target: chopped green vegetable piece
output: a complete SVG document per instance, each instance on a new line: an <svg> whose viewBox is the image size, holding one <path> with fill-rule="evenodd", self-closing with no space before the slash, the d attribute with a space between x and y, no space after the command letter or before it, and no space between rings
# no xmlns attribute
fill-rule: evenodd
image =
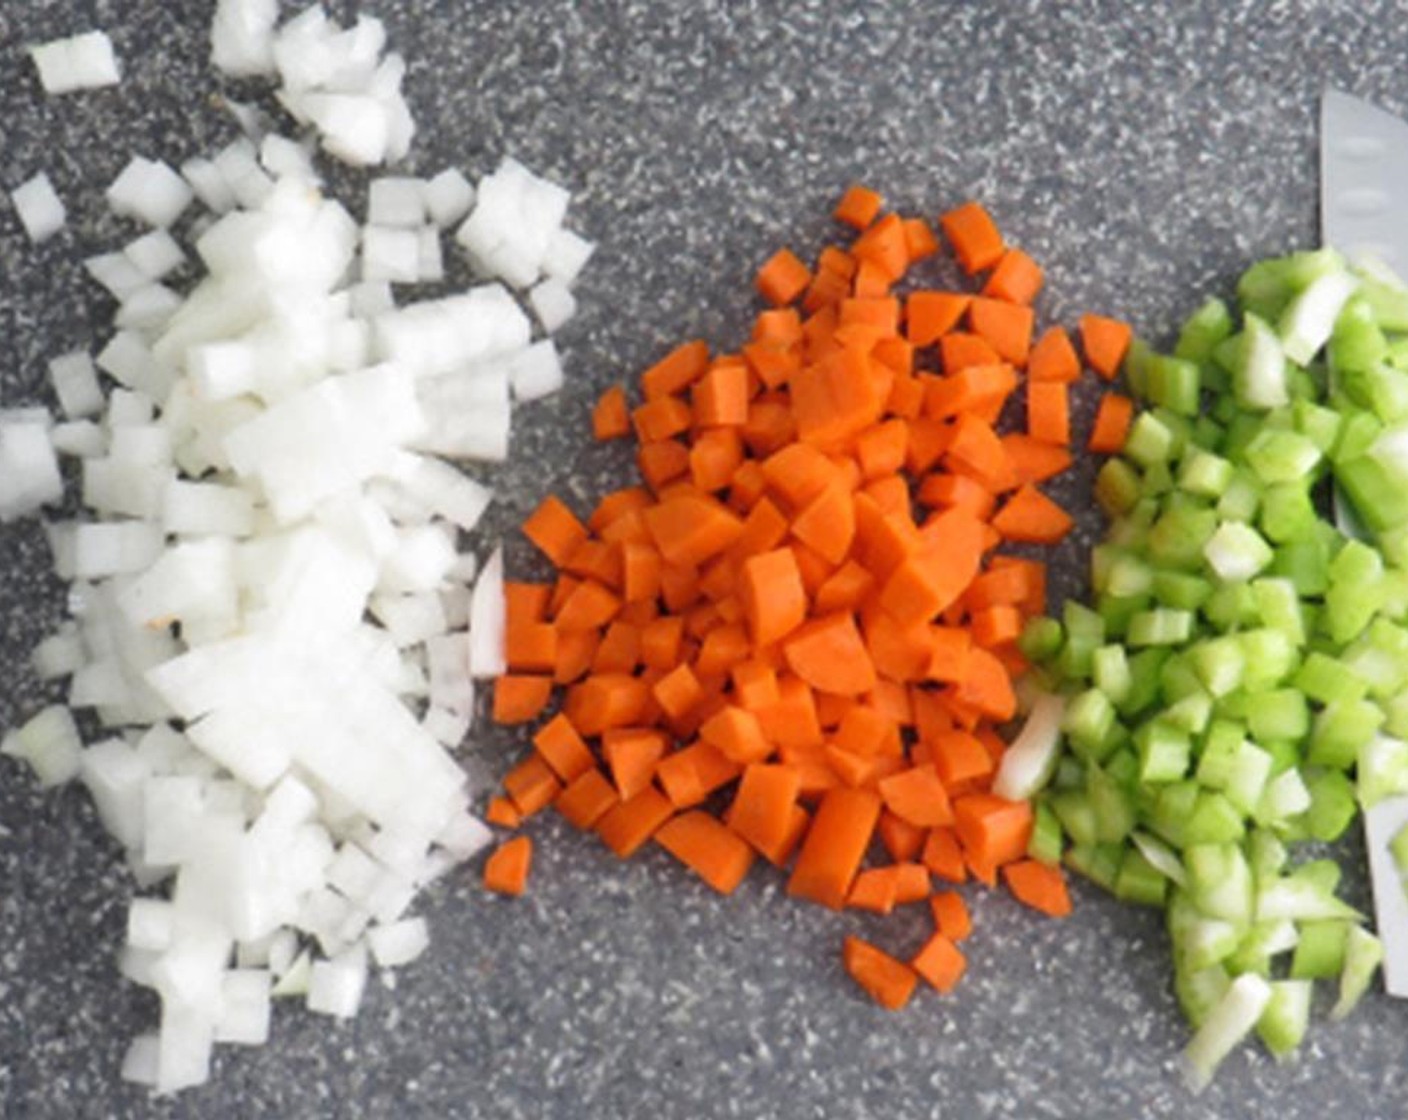
<svg viewBox="0 0 1408 1120"><path fill-rule="evenodd" d="M1307 980L1288 979L1270 981L1271 994L1257 1023L1257 1033L1272 1054L1279 1058L1285 1057L1300 1045L1308 1028L1311 1008L1312 984Z"/></svg>
<svg viewBox="0 0 1408 1120"><path fill-rule="evenodd" d="M1126 850L1114 885L1114 893L1118 899L1140 905L1163 906L1169 884L1169 878L1150 862L1138 848L1132 847Z"/></svg>
<svg viewBox="0 0 1408 1120"><path fill-rule="evenodd" d="M1350 922L1342 920L1313 920L1300 923L1300 937L1293 956L1289 974L1292 978L1309 980L1336 977L1342 972L1349 931L1352 927Z"/></svg>
<svg viewBox="0 0 1408 1120"><path fill-rule="evenodd" d="M1058 817L1047 801L1039 798L1034 804L1034 815L1032 832L1027 851L1029 857L1050 865L1059 864L1064 844L1064 834Z"/></svg>
<svg viewBox="0 0 1408 1120"><path fill-rule="evenodd" d="M1367 989L1383 959L1383 945L1377 937L1360 927L1355 926L1350 929L1345 950L1345 967L1341 976L1339 998L1329 1014L1332 1020L1342 1019L1351 1012Z"/></svg>

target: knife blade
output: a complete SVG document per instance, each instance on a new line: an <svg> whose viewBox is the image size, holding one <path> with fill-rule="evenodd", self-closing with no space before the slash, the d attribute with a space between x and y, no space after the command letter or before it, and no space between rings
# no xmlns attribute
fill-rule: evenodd
<svg viewBox="0 0 1408 1120"><path fill-rule="evenodd" d="M1354 260L1371 257L1401 276L1408 275L1408 123L1376 106L1331 87L1324 92L1321 105L1320 176L1321 242ZM1408 797L1391 797L1364 812L1364 831L1378 934L1384 946L1383 978L1387 993L1402 998L1408 997L1408 896L1388 844L1408 822ZM1365 536L1349 503L1336 491L1334 509L1337 526L1348 535Z"/></svg>

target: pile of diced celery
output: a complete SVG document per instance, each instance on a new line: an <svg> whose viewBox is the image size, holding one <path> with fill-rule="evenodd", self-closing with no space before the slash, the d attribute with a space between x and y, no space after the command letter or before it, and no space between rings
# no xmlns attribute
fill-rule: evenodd
<svg viewBox="0 0 1408 1120"><path fill-rule="evenodd" d="M1338 984L1334 1017L1347 1013L1369 985L1383 952L1358 912L1336 897L1341 868L1330 859L1296 862L1290 851L1297 842L1340 838L1362 807L1408 789L1408 401L1408 289L1380 267L1350 265L1324 249L1257 263L1237 283L1237 309L1211 298L1188 319L1171 355L1134 343L1123 372L1142 406L1121 455L1103 464L1096 495L1111 524L1090 565L1094 608L1067 601L1062 619L1038 619L1022 638L1047 687L1066 694L1063 754L1038 802L1033 854L1064 862L1123 899L1166 908L1178 999L1197 1032L1187 1055L1190 1078L1200 1086L1243 1035L1254 1029L1278 1057L1294 1049L1306 1033L1316 979ZM1346 536L1331 517L1331 486L1338 486L1367 535Z"/></svg>

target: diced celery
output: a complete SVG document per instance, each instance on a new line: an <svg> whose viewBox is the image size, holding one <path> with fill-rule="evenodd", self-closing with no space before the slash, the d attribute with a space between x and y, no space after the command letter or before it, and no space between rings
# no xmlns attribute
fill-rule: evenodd
<svg viewBox="0 0 1408 1120"><path fill-rule="evenodd" d="M1244 342L1239 365L1233 372L1233 390L1239 404L1248 409L1270 409L1287 404L1290 400L1287 383L1286 359L1280 340L1263 318L1250 311L1244 316Z"/></svg>
<svg viewBox="0 0 1408 1120"><path fill-rule="evenodd" d="M1258 1024L1271 1000L1272 989L1268 982L1255 974L1247 973L1233 980L1220 1000L1207 1014L1204 1021L1186 1048L1183 1057L1186 1080L1192 1092L1198 1093L1209 1084L1219 1064Z"/></svg>
<svg viewBox="0 0 1408 1120"><path fill-rule="evenodd" d="M1149 367L1155 355L1153 350L1143 339L1135 337L1130 342L1123 365L1123 372L1126 382L1135 396L1143 398L1146 394Z"/></svg>
<svg viewBox="0 0 1408 1120"><path fill-rule="evenodd" d="M1294 948L1298 937L1294 923L1287 921L1254 923L1245 934L1237 949L1226 961L1226 965L1233 974L1254 973L1269 978L1271 974L1273 957Z"/></svg>
<svg viewBox="0 0 1408 1120"><path fill-rule="evenodd" d="M1148 783L1163 783L1179 781L1185 777L1190 763L1192 744L1188 734L1161 719L1144 723L1134 734L1140 760L1139 775L1141 781Z"/></svg>
<svg viewBox="0 0 1408 1120"><path fill-rule="evenodd" d="M1235 758L1241 745L1245 740L1245 725L1231 720L1217 719L1210 724L1202 743L1195 775L1197 781L1208 788L1220 790L1225 788L1232 775Z"/></svg>
<svg viewBox="0 0 1408 1120"><path fill-rule="evenodd" d="M1259 824L1281 827L1310 808L1311 800L1309 791L1299 771L1293 767L1280 772L1267 783L1255 813L1255 818Z"/></svg>
<svg viewBox="0 0 1408 1120"><path fill-rule="evenodd" d="M1279 333L1286 356L1300 365L1309 364L1330 339L1341 312L1359 285L1358 279L1345 269L1324 272L1295 296L1284 311L1278 323Z"/></svg>
<svg viewBox="0 0 1408 1120"><path fill-rule="evenodd" d="M1273 484L1264 491L1257 523L1265 537L1278 545L1307 538L1313 533L1319 517L1310 493L1302 483Z"/></svg>
<svg viewBox="0 0 1408 1120"><path fill-rule="evenodd" d="M1095 497L1102 511L1109 517L1116 517L1129 511L1139 499L1142 493L1142 485L1138 472L1124 460L1111 458L1103 464L1097 474L1094 486Z"/></svg>
<svg viewBox="0 0 1408 1120"><path fill-rule="evenodd" d="M1123 702L1117 704L1121 714L1126 717L1136 715L1149 707L1159 698L1161 669L1168 657L1167 649L1153 647L1129 655L1130 689Z"/></svg>
<svg viewBox="0 0 1408 1120"><path fill-rule="evenodd" d="M1204 547L1218 529L1218 514L1211 509L1193 508L1172 508L1163 513L1152 525L1147 536L1147 545L1150 559L1156 566L1165 567L1195 569L1202 563Z"/></svg>
<svg viewBox="0 0 1408 1120"><path fill-rule="evenodd" d="M1191 648L1190 656L1199 678L1212 696L1220 697L1241 686L1245 676L1246 660L1241 644L1233 636L1223 636L1204 640Z"/></svg>
<svg viewBox="0 0 1408 1120"><path fill-rule="evenodd" d="M1313 920L1300 923L1300 935L1291 964L1289 974L1292 978L1310 980L1337 977L1342 972L1348 936L1352 926L1350 922L1342 920Z"/></svg>
<svg viewBox="0 0 1408 1120"><path fill-rule="evenodd" d="M1371 302L1360 293L1348 300L1336 321L1329 345L1329 359L1337 373L1369 368L1385 360L1388 355L1388 343L1375 315Z"/></svg>
<svg viewBox="0 0 1408 1120"><path fill-rule="evenodd" d="M1139 466L1147 467L1155 463L1167 462L1173 456L1175 443L1174 435L1170 428L1149 410L1140 413L1130 427L1123 450L1125 456Z"/></svg>
<svg viewBox="0 0 1408 1120"><path fill-rule="evenodd" d="M1179 856L1161 840L1147 832L1137 830L1131 833L1131 840L1150 865L1171 882L1182 886L1186 884L1187 875Z"/></svg>
<svg viewBox="0 0 1408 1120"><path fill-rule="evenodd" d="M1387 332L1401 332L1408 330L1408 291L1397 276L1371 275L1361 267L1359 271L1361 286L1358 295L1367 303L1378 326Z"/></svg>
<svg viewBox="0 0 1408 1120"><path fill-rule="evenodd" d="M1189 361L1200 362L1210 360L1217 345L1232 335L1234 327L1232 316L1226 304L1218 298L1209 298L1184 322L1174 351L1176 356Z"/></svg>
<svg viewBox="0 0 1408 1120"><path fill-rule="evenodd" d="M1176 967L1174 984L1175 994L1181 1009L1189 1023L1195 1030L1200 1027L1222 998L1231 982L1227 970L1220 965L1215 965L1195 971L1184 966Z"/></svg>
<svg viewBox="0 0 1408 1120"><path fill-rule="evenodd" d="M1383 960L1384 950L1380 940L1363 928L1356 926L1351 929L1346 943L1344 971L1341 976L1339 998L1330 1013L1330 1018L1336 1020L1342 1019L1351 1012L1368 987Z"/></svg>
<svg viewBox="0 0 1408 1120"><path fill-rule="evenodd" d="M1242 648L1246 663L1244 679L1246 690L1254 692L1269 688L1288 678L1298 665L1298 650L1283 631L1267 627L1241 631L1236 638Z"/></svg>
<svg viewBox="0 0 1408 1120"><path fill-rule="evenodd" d="M1273 758L1269 753L1248 740L1244 740L1237 746L1229 765L1229 772L1223 791L1228 799L1243 815L1251 815L1259 805L1272 772Z"/></svg>
<svg viewBox="0 0 1408 1120"><path fill-rule="evenodd" d="M1110 559L1101 584L1096 588L1113 596L1126 597L1146 594L1152 587L1152 573L1147 563L1138 557L1127 553L1120 553Z"/></svg>
<svg viewBox="0 0 1408 1120"><path fill-rule="evenodd" d="M1163 700L1165 704L1175 703L1187 696L1204 692L1203 685L1196 672L1188 652L1172 653L1164 662L1160 672L1159 682Z"/></svg>
<svg viewBox="0 0 1408 1120"><path fill-rule="evenodd" d="M1188 875L1188 891L1199 911L1206 916L1224 920L1244 929L1250 925L1254 907L1253 878L1245 856L1237 843L1190 844L1184 851L1184 865Z"/></svg>
<svg viewBox="0 0 1408 1120"><path fill-rule="evenodd" d="M1128 792L1132 793L1137 785L1139 765L1137 752L1132 745L1132 738L1122 725L1117 724L1111 737L1119 744L1107 758L1103 764L1103 770L1110 778Z"/></svg>
<svg viewBox="0 0 1408 1120"><path fill-rule="evenodd" d="M1361 699L1367 694L1368 685L1354 670L1340 661L1319 652L1311 652L1303 662L1291 682L1308 698L1323 704L1339 701L1353 701Z"/></svg>
<svg viewBox="0 0 1408 1120"><path fill-rule="evenodd" d="M1144 646L1175 645L1188 640L1192 633L1194 616L1191 612L1160 607L1137 613L1130 621L1128 632L1128 640L1131 646Z"/></svg>
<svg viewBox="0 0 1408 1120"><path fill-rule="evenodd" d="M1110 731L1117 716L1111 700L1099 688L1090 688L1071 698L1066 707L1062 728L1075 752L1087 761L1100 761L1104 756Z"/></svg>
<svg viewBox="0 0 1408 1120"><path fill-rule="evenodd" d="M1330 456L1337 445L1341 430L1342 421L1338 412L1321 404L1301 399L1292 405L1292 423L1294 430L1307 437L1324 456Z"/></svg>
<svg viewBox="0 0 1408 1120"><path fill-rule="evenodd" d="M1044 616L1037 616L1028 620L1018 641L1018 648L1030 662L1044 662L1058 652L1063 641L1064 633L1062 626L1057 620Z"/></svg>
<svg viewBox="0 0 1408 1120"><path fill-rule="evenodd" d="M1346 770L1353 766L1361 749L1373 739L1384 721L1384 714L1378 706L1366 700L1353 702L1337 702L1326 705L1316 716L1313 723L1307 757L1309 763Z"/></svg>
<svg viewBox="0 0 1408 1120"><path fill-rule="evenodd" d="M1259 740L1284 739L1298 739L1310 732L1311 718L1305 695L1294 687L1263 692L1250 712L1249 723L1252 736Z"/></svg>
<svg viewBox="0 0 1408 1120"><path fill-rule="evenodd" d="M1207 728L1213 709L1213 701L1211 695L1201 690L1188 693L1169 705L1163 713L1162 720L1171 726L1193 735L1200 734Z"/></svg>
<svg viewBox="0 0 1408 1120"><path fill-rule="evenodd" d="M1363 455L1335 465L1335 478L1344 494L1352 504L1356 514L1369 529L1380 532L1408 524L1408 488L1378 460L1368 455Z"/></svg>
<svg viewBox="0 0 1408 1120"><path fill-rule="evenodd" d="M1058 817L1049 804L1043 799L1038 799L1034 804L1033 828L1027 851L1029 857L1050 865L1059 864L1064 844L1064 834Z"/></svg>
<svg viewBox="0 0 1408 1120"><path fill-rule="evenodd" d="M1271 563L1274 553L1263 537L1252 526L1236 521L1224 521L1206 542L1202 552L1208 564L1221 580L1236 582L1249 580L1258 574Z"/></svg>
<svg viewBox="0 0 1408 1120"><path fill-rule="evenodd" d="M1160 870L1152 865L1139 849L1132 847L1126 850L1115 882L1114 891L1117 898L1140 905L1160 906L1164 904L1169 880Z"/></svg>
<svg viewBox="0 0 1408 1120"><path fill-rule="evenodd" d="M1229 843L1241 840L1245 833L1244 817L1226 796L1214 791L1204 790L1199 793L1192 813L1185 824L1184 839L1186 844L1208 844Z"/></svg>
<svg viewBox="0 0 1408 1120"><path fill-rule="evenodd" d="M1051 794L1049 803L1061 826L1070 838L1074 848L1091 848L1097 843L1097 829L1095 812L1088 795L1083 790L1059 790Z"/></svg>
<svg viewBox="0 0 1408 1120"><path fill-rule="evenodd" d="M1323 842L1332 842L1339 839L1352 823L1357 812L1356 795L1354 785L1342 770L1312 769L1304 776L1311 798L1311 804L1305 815L1306 829L1311 838Z"/></svg>
<svg viewBox="0 0 1408 1120"><path fill-rule="evenodd" d="M1331 455L1337 465L1342 464L1366 454L1383 433L1383 424L1369 411L1344 405L1341 409L1341 428L1339 438Z"/></svg>
<svg viewBox="0 0 1408 1120"><path fill-rule="evenodd" d="M1178 476L1179 487L1187 492L1213 499L1219 498L1225 491L1234 476L1234 468L1228 460L1201 448L1193 448L1181 461Z"/></svg>
<svg viewBox="0 0 1408 1120"><path fill-rule="evenodd" d="M1308 1029L1311 1007L1312 985L1309 981L1292 979L1270 981L1271 994L1256 1024L1257 1033L1270 1052L1278 1058L1284 1058L1300 1045Z"/></svg>
<svg viewBox="0 0 1408 1120"><path fill-rule="evenodd" d="M1205 578L1191 573L1158 568L1153 574L1151 588L1158 605L1183 610L1196 611L1204 604L1212 593L1212 585Z"/></svg>
<svg viewBox="0 0 1408 1120"><path fill-rule="evenodd" d="M1294 293L1290 280L1290 267L1286 258L1258 262L1249 267L1237 281L1237 297L1244 310L1268 319L1277 319L1291 299Z"/></svg>
<svg viewBox="0 0 1408 1120"><path fill-rule="evenodd" d="M1328 586L1328 570L1331 552L1323 535L1309 539L1292 541L1282 545L1268 570L1268 575L1284 578L1290 581L1300 596L1313 596L1323 594Z"/></svg>
<svg viewBox="0 0 1408 1120"><path fill-rule="evenodd" d="M1263 884L1257 895L1257 921L1288 919L1299 922L1314 920L1335 919L1358 921L1363 916L1319 885L1304 879L1287 877Z"/></svg>
<svg viewBox="0 0 1408 1120"><path fill-rule="evenodd" d="M1294 583L1289 579L1271 576L1254 580L1251 586L1257 611L1264 626L1279 631L1295 646L1303 646L1306 640L1306 631L1304 611Z"/></svg>
<svg viewBox="0 0 1408 1120"><path fill-rule="evenodd" d="M1217 628L1224 631L1235 631L1256 624L1260 619L1256 598L1249 583L1244 581L1223 583L1214 581L1214 589L1202 609L1203 616Z"/></svg>
<svg viewBox="0 0 1408 1120"><path fill-rule="evenodd" d="M1165 355L1154 355L1148 370L1147 395L1151 402L1183 416L1196 417L1199 412L1201 383L1199 367L1195 362Z"/></svg>
<svg viewBox="0 0 1408 1120"><path fill-rule="evenodd" d="M1150 815L1150 825L1159 836L1176 848L1182 848L1188 840L1189 824L1196 809L1201 792L1197 783L1190 781L1173 782L1162 789Z"/></svg>
<svg viewBox="0 0 1408 1120"><path fill-rule="evenodd" d="M1100 844L1087 846L1076 846L1067 850L1065 857L1067 865L1106 890L1113 892L1123 858L1124 848L1119 844Z"/></svg>
<svg viewBox="0 0 1408 1120"><path fill-rule="evenodd" d="M1357 793L1360 804L1367 810L1385 798L1408 792L1408 742L1377 733L1359 749L1356 764Z"/></svg>
<svg viewBox="0 0 1408 1120"><path fill-rule="evenodd" d="M1124 645L1108 644L1097 649L1092 656L1093 683L1113 704L1118 705L1128 697L1132 687L1132 674Z"/></svg>
<svg viewBox="0 0 1408 1120"><path fill-rule="evenodd" d="M1122 786L1103 770L1098 767L1091 767L1087 774L1087 791L1095 817L1096 840L1101 844L1119 843L1127 837L1134 824L1134 808L1131 797Z"/></svg>
<svg viewBox="0 0 1408 1120"><path fill-rule="evenodd" d="M1222 919L1198 917L1189 924L1180 944L1175 944L1175 952L1181 952L1185 967L1197 971L1210 967L1228 959L1236 950L1245 931L1233 923Z"/></svg>
<svg viewBox="0 0 1408 1120"><path fill-rule="evenodd" d="M1292 430L1262 429L1245 448L1245 458L1263 484L1303 482L1321 461L1321 450L1308 437Z"/></svg>

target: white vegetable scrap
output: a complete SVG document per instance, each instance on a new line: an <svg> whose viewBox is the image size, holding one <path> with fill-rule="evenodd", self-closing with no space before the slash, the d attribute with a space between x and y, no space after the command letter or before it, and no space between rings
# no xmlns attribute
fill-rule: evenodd
<svg viewBox="0 0 1408 1120"><path fill-rule="evenodd" d="M430 941L425 919L408 914L420 889L489 842L486 826L470 813L467 777L450 753L472 729L475 680L503 672L503 553L491 546L481 573L464 537L477 529L493 493L444 459L505 460L514 405L557 389L563 366L548 334L576 308L570 285L593 247L563 226L568 194L509 160L476 189L459 171L375 180L362 223L321 191L306 142L267 133L180 165L135 157L107 192L111 208L153 228L119 249L85 260L86 271L118 301L114 333L100 348L57 355L48 370L63 422L41 407L0 410L0 521L63 499L60 454L80 460L84 514L46 525L57 573L70 583L70 619L33 651L36 677L67 684L67 704L48 707L5 737L0 752L27 763L45 787L80 780L145 894L132 900L119 971L161 997L161 1029L132 1040L121 1075L167 1093L205 1080L214 1043L264 1043L273 999L302 997L311 1010L343 1019L358 1011L371 963L388 970L418 958ZM398 88L403 67L374 19L341 30L315 6L278 28L274 0L221 0L211 35L216 64L236 74L278 74L285 105L321 130L327 151L367 164L403 154L414 129ZM477 263L521 290L542 330L500 282L398 304L395 285L441 281L440 232L465 217ZM197 199L202 208L185 247L169 229ZM83 708L103 731L85 747L71 710ZM186 292L167 285L184 270L203 273Z"/></svg>
<svg viewBox="0 0 1408 1120"><path fill-rule="evenodd" d="M47 93L58 94L113 85L120 81L120 69L110 38L99 29L89 32L32 46L29 51L37 69L42 87Z"/></svg>
<svg viewBox="0 0 1408 1120"><path fill-rule="evenodd" d="M47 175L41 171L11 192L11 200L22 225L29 239L36 244L45 240L63 228L66 218L66 210Z"/></svg>

